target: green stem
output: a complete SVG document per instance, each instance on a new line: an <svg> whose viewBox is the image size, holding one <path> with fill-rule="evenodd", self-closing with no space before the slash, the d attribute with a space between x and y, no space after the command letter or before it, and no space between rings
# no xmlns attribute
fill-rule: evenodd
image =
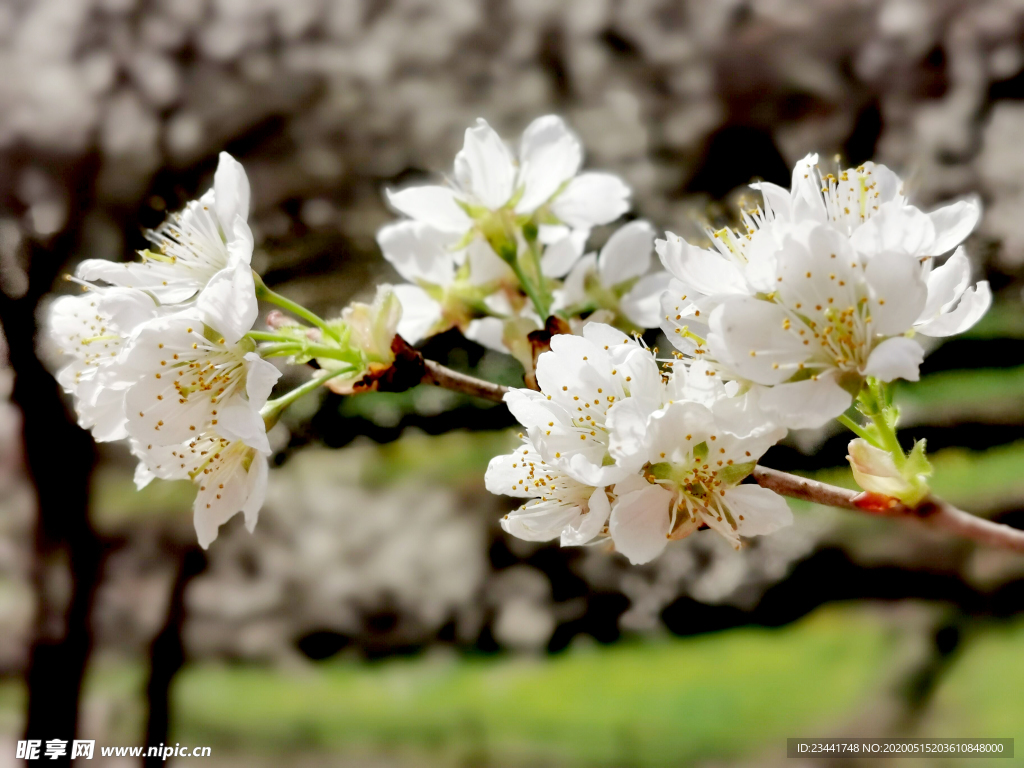
<svg viewBox="0 0 1024 768"><path fill-rule="evenodd" d="M905 463L906 459L904 452L898 441L895 430L882 413L871 416L872 421L881 438L883 444L881 447L890 452L893 458L895 464L898 469L902 468Z"/></svg>
<svg viewBox="0 0 1024 768"><path fill-rule="evenodd" d="M313 378L282 396L266 403L261 412L268 431L274 425L285 408L306 394L317 389L329 380L343 374L351 373L356 367L347 367L322 375Z"/></svg>
<svg viewBox="0 0 1024 768"><path fill-rule="evenodd" d="M299 354L304 351L304 345L295 341L287 341L289 342L274 343L262 345L257 350L261 357L265 358Z"/></svg>
<svg viewBox="0 0 1024 768"><path fill-rule="evenodd" d="M843 414L836 418L842 424L860 437L875 446L877 442L864 428L864 427L858 424L852 419L845 414Z"/></svg>
<svg viewBox="0 0 1024 768"><path fill-rule="evenodd" d="M543 299L544 307L548 310L541 315L542 320L546 319L550 311L550 293L547 287L547 282L543 273L542 262L542 257L538 243L535 238L526 238L528 249L537 280L536 285L539 296Z"/></svg>
<svg viewBox="0 0 1024 768"><path fill-rule="evenodd" d="M524 273L517 259L509 262L524 291L531 300L542 322L546 321L550 310L549 305L538 292L536 288Z"/></svg>
<svg viewBox="0 0 1024 768"><path fill-rule="evenodd" d="M295 341L291 337L281 334L270 332L251 330L245 335L255 341L266 342L272 342Z"/></svg>
<svg viewBox="0 0 1024 768"><path fill-rule="evenodd" d="M890 453L897 468L902 469L906 462L906 457L899 443L895 429L895 417L889 418L894 413L890 407L890 397L885 384L873 379L869 379L858 396L858 408L866 417L870 419L881 443L872 441L877 445Z"/></svg>
<svg viewBox="0 0 1024 768"><path fill-rule="evenodd" d="M289 355L300 355L315 358L325 358L356 365L362 362L361 358L353 351L300 340L291 340L284 342L268 344L257 348L262 357L271 357Z"/></svg>
<svg viewBox="0 0 1024 768"><path fill-rule="evenodd" d="M311 323L336 340L340 340L337 333L321 318L311 311L291 300L273 291L267 287L260 276L254 270L253 274L257 298L266 300Z"/></svg>

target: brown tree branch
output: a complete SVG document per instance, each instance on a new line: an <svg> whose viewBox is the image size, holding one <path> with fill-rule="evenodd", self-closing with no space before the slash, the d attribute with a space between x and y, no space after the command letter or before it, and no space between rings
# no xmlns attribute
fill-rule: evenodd
<svg viewBox="0 0 1024 768"><path fill-rule="evenodd" d="M502 402L504 395L510 388L485 381L450 369L434 361L425 360L425 371L421 382L430 384L454 391L497 402Z"/></svg>
<svg viewBox="0 0 1024 768"><path fill-rule="evenodd" d="M914 508L886 499L835 486L762 466L756 466L752 476L758 484L783 496L878 516L911 519L988 546L1024 552L1024 531L977 517L932 496ZM426 360L422 382L497 402L501 401L509 388L481 380L452 370L433 361Z"/></svg>
<svg viewBox="0 0 1024 768"><path fill-rule="evenodd" d="M989 546L1024 552L1024 531L984 519L963 511L936 497L930 497L914 508L898 503L879 505L876 497L757 465L752 476L760 485L781 495L854 511L888 517L912 519L961 537L970 539Z"/></svg>

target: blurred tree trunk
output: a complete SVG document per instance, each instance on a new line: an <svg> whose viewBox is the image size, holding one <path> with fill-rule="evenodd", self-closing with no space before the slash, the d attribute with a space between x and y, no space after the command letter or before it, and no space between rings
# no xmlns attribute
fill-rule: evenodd
<svg viewBox="0 0 1024 768"><path fill-rule="evenodd" d="M182 634L185 618L184 595L189 583L206 568L206 558L202 549L194 543L183 547L179 544L173 544L177 561L177 569L169 601L166 622L160 633L153 640L150 650L150 674L147 686L148 714L145 745L169 744L170 718L170 689L173 679L184 663L185 658ZM164 758L147 756L144 763L148 768L163 765Z"/></svg>
<svg viewBox="0 0 1024 768"><path fill-rule="evenodd" d="M92 643L90 615L101 565L102 547L88 517L89 482L95 459L93 442L67 412L58 386L35 354L39 300L48 292L76 245L95 176L95 161L66 162L60 159L41 160L33 158L51 178L59 179L66 194L67 223L59 233L45 240L26 240L27 283L20 295L0 294L0 320L8 343L10 363L15 375L12 399L22 412L26 466L35 483L38 509L35 548L34 581L37 601L35 630L27 672L28 704L26 737L32 739L68 739L67 755L47 764L70 765L71 740L75 739L82 679ZM5 158L4 213L20 217L24 213L11 188L20 171L19 160L12 153Z"/></svg>

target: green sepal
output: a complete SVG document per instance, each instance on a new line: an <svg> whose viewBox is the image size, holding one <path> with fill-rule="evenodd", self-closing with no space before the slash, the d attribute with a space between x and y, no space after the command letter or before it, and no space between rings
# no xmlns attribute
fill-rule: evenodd
<svg viewBox="0 0 1024 768"><path fill-rule="evenodd" d="M717 475L718 479L722 481L725 486L733 486L737 484L749 475L755 468L757 462L744 462L746 463L728 465L718 470Z"/></svg>

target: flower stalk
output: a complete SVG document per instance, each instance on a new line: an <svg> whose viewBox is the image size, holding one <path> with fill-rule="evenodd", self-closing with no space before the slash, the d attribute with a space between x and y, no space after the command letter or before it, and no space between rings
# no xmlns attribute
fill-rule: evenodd
<svg viewBox="0 0 1024 768"><path fill-rule="evenodd" d="M320 328L323 332L336 340L340 341L338 334L327 322L311 311L299 304L275 292L269 288L254 270L253 277L257 298L270 302Z"/></svg>
<svg viewBox="0 0 1024 768"><path fill-rule="evenodd" d="M287 407L305 395L316 390L331 379L343 374L351 373L355 368L352 366L316 376L282 396L268 401L260 413L268 431L275 425L283 412Z"/></svg>

